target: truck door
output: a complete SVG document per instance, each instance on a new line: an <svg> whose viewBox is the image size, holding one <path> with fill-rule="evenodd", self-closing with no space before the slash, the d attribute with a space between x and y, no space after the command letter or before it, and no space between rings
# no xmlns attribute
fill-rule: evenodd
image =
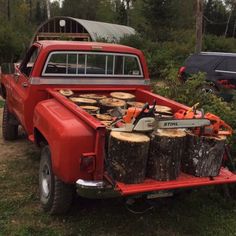
<svg viewBox="0 0 236 236"><path fill-rule="evenodd" d="M16 67L16 71L13 79L11 85L12 90L9 98L9 102L12 103L11 106L13 108L13 112L15 113L21 124L25 127L25 123L24 114L25 108L27 105L27 100L29 93L30 86L29 81L29 77L31 73L38 55L39 49L36 45L32 46L28 52L20 65Z"/></svg>

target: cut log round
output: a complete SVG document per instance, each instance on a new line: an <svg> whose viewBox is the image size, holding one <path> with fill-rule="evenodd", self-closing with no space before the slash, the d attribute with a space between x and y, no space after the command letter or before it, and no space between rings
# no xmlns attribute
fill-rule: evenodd
<svg viewBox="0 0 236 236"><path fill-rule="evenodd" d="M112 123L112 121L109 121L101 120L101 123L107 127L111 127L110 126Z"/></svg>
<svg viewBox="0 0 236 236"><path fill-rule="evenodd" d="M113 118L111 118L113 117L107 114L96 114L96 116L99 120L108 121L112 121Z"/></svg>
<svg viewBox="0 0 236 236"><path fill-rule="evenodd" d="M128 108L131 107L139 108L143 108L143 107L145 104L141 102L127 102L127 106Z"/></svg>
<svg viewBox="0 0 236 236"><path fill-rule="evenodd" d="M88 112L88 113L93 114L99 113L100 108L96 106L80 106L80 107Z"/></svg>
<svg viewBox="0 0 236 236"><path fill-rule="evenodd" d="M105 98L107 99L103 99L99 101L101 106L101 113L106 113L109 109L118 107L123 108L124 108L126 104L127 103L123 100L112 98Z"/></svg>
<svg viewBox="0 0 236 236"><path fill-rule="evenodd" d="M98 94L94 94L90 93L88 94L80 94L79 96L83 98L87 98L92 99L99 100L107 98L107 96Z"/></svg>
<svg viewBox="0 0 236 236"><path fill-rule="evenodd" d="M220 170L225 149L226 136L219 137L197 136L191 133L188 133L186 139L186 150L183 156L182 161L182 171L189 174L200 177L206 177L210 176L213 177L218 175Z"/></svg>
<svg viewBox="0 0 236 236"><path fill-rule="evenodd" d="M135 99L135 95L134 95L130 93L120 92L114 92L110 93L110 96L114 98L123 100L127 101L131 101Z"/></svg>
<svg viewBox="0 0 236 236"><path fill-rule="evenodd" d="M118 181L131 184L134 183L139 183L143 182L145 178L147 158L148 158L148 154L150 139L149 137L143 134L136 133L116 132L112 131L110 134L108 149L108 154L109 172L112 173L114 179Z"/></svg>
<svg viewBox="0 0 236 236"><path fill-rule="evenodd" d="M175 180L179 176L180 172L181 157L184 151L185 145L185 140L186 134L184 130L180 129L158 129L153 135L152 139L151 139L147 169L147 176L156 180L162 181Z"/></svg>
<svg viewBox="0 0 236 236"><path fill-rule="evenodd" d="M64 96L69 97L73 95L74 94L73 91L72 91L69 89L62 89L58 91L60 92L59 93L63 95Z"/></svg>
<svg viewBox="0 0 236 236"><path fill-rule="evenodd" d="M158 113L163 113L172 115L173 113L172 114L172 109L169 107L160 105L156 105L155 108L155 112Z"/></svg>
<svg viewBox="0 0 236 236"><path fill-rule="evenodd" d="M82 98L78 97L70 97L70 100L77 104L78 105L83 106L81 105L88 106L93 106L97 104L97 101L93 99Z"/></svg>

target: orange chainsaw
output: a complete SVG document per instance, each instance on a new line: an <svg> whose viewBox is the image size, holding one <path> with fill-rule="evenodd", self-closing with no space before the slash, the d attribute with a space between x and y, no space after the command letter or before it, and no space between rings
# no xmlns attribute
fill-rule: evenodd
<svg viewBox="0 0 236 236"><path fill-rule="evenodd" d="M177 119L192 119L196 118L197 119L200 117L204 117L204 118L209 120L211 124L201 128L196 128L194 129L194 133L198 135L211 136L218 136L222 135L224 136L228 136L232 135L233 131L233 129L227 124L217 116L210 113L206 113L205 116L203 111L200 112L196 110L196 108L198 104L195 104L193 107L186 111L181 109L174 114L174 117Z"/></svg>
<svg viewBox="0 0 236 236"><path fill-rule="evenodd" d="M121 115L120 118L125 124L122 126L118 128L113 128L111 129L115 131L132 132L148 132L153 131L157 129L165 129L188 128L196 128L208 126L211 124L209 120L205 118L195 118L197 117L189 118L184 117L182 118L163 118L159 115L155 115L155 107L156 103L154 100L154 104L150 107L148 103L145 104L143 108L138 108L132 107L128 109L126 115L124 116Z"/></svg>

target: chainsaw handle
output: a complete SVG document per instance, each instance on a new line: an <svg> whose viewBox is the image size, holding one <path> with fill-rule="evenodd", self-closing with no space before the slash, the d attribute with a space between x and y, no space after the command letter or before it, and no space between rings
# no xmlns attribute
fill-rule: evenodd
<svg viewBox="0 0 236 236"><path fill-rule="evenodd" d="M143 115L145 110L148 109L149 109L149 103L145 103L145 104L142 109L138 115L135 120L135 123L137 121L141 118L142 118Z"/></svg>

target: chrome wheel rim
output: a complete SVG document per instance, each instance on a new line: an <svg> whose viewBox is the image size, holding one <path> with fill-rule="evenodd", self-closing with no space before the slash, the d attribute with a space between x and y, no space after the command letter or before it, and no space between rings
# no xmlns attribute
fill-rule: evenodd
<svg viewBox="0 0 236 236"><path fill-rule="evenodd" d="M49 166L46 164L45 164L42 169L41 176L42 176L41 181L41 185L42 193L43 197L48 198L49 194L50 194L51 182L51 174Z"/></svg>

